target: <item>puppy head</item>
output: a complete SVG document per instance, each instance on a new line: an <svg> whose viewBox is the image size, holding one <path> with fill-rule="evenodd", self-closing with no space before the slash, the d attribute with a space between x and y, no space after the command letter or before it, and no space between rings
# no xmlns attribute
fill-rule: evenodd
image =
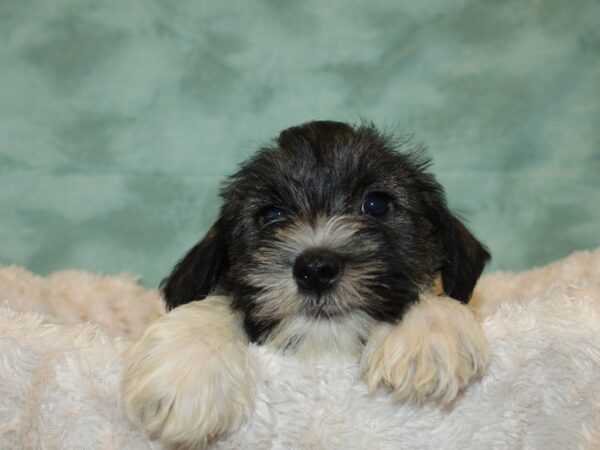
<svg viewBox="0 0 600 450"><path fill-rule="evenodd" d="M393 142L369 125L354 127L343 123L317 121L284 130L270 147L262 149L225 183L220 194L224 201L219 218L207 234L178 264L162 285L167 304L171 308L190 301L201 299L218 287L232 296L233 306L244 313L246 329L252 339L260 342L275 339L287 327L289 336L281 339L280 345L289 346L299 339L297 327L326 323L354 327L359 335L365 334L374 321L397 321L407 306L417 300L420 291L431 288L436 276L441 276L446 295L464 302L468 300L489 256L487 251L448 209L442 188L427 170L428 163L418 152L398 153Z"/></svg>

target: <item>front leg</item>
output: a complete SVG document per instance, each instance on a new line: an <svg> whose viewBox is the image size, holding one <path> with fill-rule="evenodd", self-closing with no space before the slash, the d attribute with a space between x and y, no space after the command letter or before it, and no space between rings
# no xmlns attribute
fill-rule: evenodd
<svg viewBox="0 0 600 450"><path fill-rule="evenodd" d="M252 409L254 398L254 377L249 362L247 339L241 327L240 318L231 311L227 298L214 296L176 308L149 326L138 341L132 344L124 354L123 396L127 413L130 419L143 427L151 437L171 446L195 448L203 448L212 440L236 431L248 417Z"/></svg>
<svg viewBox="0 0 600 450"><path fill-rule="evenodd" d="M420 403L427 400L432 400L447 404L454 400L458 393L475 377L483 374L488 360L488 346L480 323L470 307L446 296L438 296L431 294L422 294L418 302L410 307L400 322L396 325L381 324L372 334L365 348L362 359L362 370L372 392L381 386L389 388L398 399Z"/></svg>

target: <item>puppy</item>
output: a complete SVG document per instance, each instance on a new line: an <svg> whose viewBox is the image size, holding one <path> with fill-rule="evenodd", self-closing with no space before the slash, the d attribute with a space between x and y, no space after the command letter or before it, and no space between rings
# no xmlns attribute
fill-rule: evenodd
<svg viewBox="0 0 600 450"><path fill-rule="evenodd" d="M129 416L141 423L150 435L169 444L199 448L237 429L252 411L255 377L248 357L247 342L265 345L300 358L360 358L363 373L372 391L385 386L400 400L451 402L464 387L486 367L488 349L479 322L466 304L490 255L486 249L448 209L442 188L427 169L429 163L419 152L399 153L394 142L370 125L352 126L340 122L317 121L284 130L271 146L262 149L225 183L221 192L223 203L220 215L205 237L188 252L161 286L170 312L152 325L125 355L124 397Z"/></svg>

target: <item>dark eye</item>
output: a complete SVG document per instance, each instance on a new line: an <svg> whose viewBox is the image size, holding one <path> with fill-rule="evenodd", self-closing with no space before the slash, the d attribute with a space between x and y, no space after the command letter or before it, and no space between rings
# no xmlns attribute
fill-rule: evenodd
<svg viewBox="0 0 600 450"><path fill-rule="evenodd" d="M279 222L285 220L285 214L283 210L277 207L273 206L266 206L259 211L258 218L260 225L267 225Z"/></svg>
<svg viewBox="0 0 600 450"><path fill-rule="evenodd" d="M371 193L365 197L361 206L361 211L362 213L377 217L385 215L389 211L390 203L390 198L387 194L381 193Z"/></svg>

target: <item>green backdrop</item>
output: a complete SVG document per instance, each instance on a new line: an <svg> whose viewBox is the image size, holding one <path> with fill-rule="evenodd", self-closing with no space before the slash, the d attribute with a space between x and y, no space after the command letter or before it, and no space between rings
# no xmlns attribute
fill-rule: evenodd
<svg viewBox="0 0 600 450"><path fill-rule="evenodd" d="M545 263L576 250L598 246L600 222L600 1L516 0L507 1L451 0L424 1L272 0L218 1L168 0L0 0L0 261L23 265L42 274L66 268L80 268L112 274L127 271L141 276L145 285L154 286L183 252L201 237L215 217L218 206L217 185L236 165L284 127L317 118L355 121L363 117L427 144L435 163L433 169L447 189L450 205L467 217L473 230L494 252L493 268L516 270Z"/></svg>

